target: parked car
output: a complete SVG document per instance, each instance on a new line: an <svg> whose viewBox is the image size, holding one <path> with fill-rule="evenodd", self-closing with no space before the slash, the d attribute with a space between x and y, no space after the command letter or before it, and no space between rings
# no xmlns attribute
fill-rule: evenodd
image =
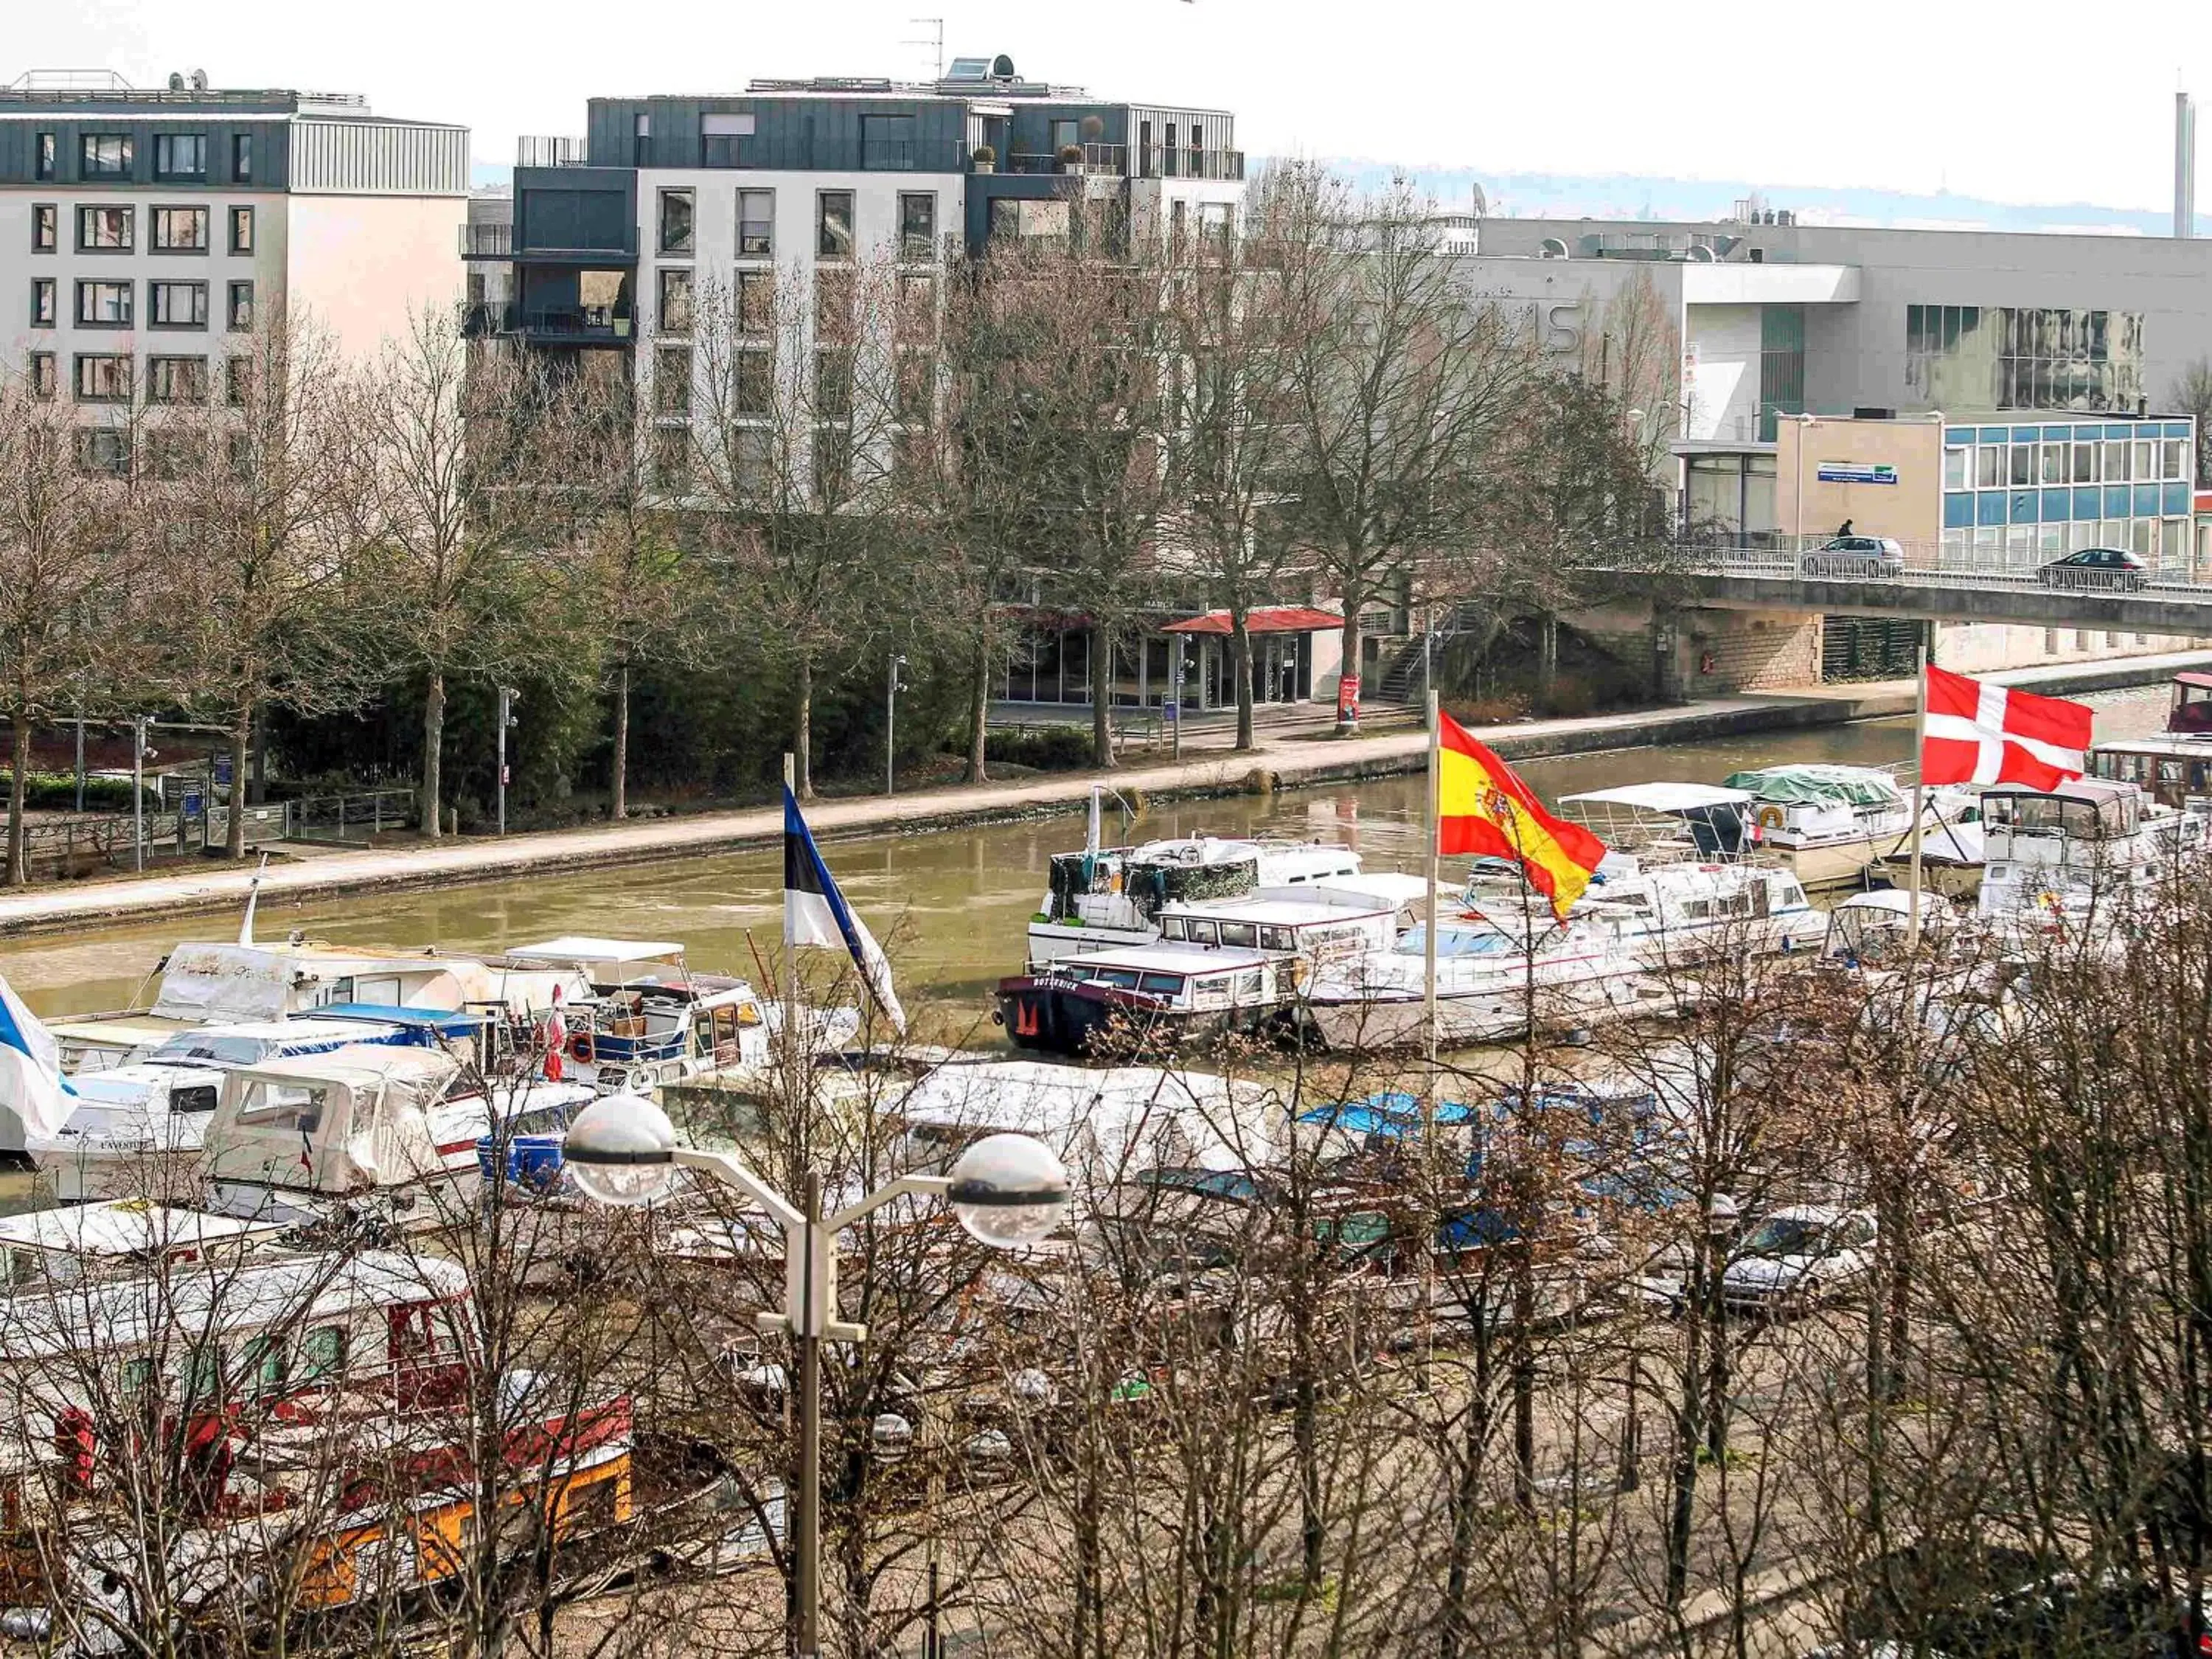
<svg viewBox="0 0 2212 1659"><path fill-rule="evenodd" d="M1813 1305L1850 1287L1872 1270L1876 1233L1875 1218L1868 1212L1808 1205L1778 1210L1754 1224L1741 1239L1723 1274L1723 1297L1730 1304L1742 1309L1764 1310Z"/></svg>
<svg viewBox="0 0 2212 1659"><path fill-rule="evenodd" d="M2137 592L2148 586L2151 570L2147 560L2134 552L2115 548L2094 547L2082 550L2042 565L2039 572L2039 580L2046 587L2107 588Z"/></svg>
<svg viewBox="0 0 2212 1659"><path fill-rule="evenodd" d="M1805 551L1801 556L1801 574L1810 576L1840 576L1899 579L1905 574L1905 556L1901 544L1893 538L1854 535L1835 537L1818 548Z"/></svg>

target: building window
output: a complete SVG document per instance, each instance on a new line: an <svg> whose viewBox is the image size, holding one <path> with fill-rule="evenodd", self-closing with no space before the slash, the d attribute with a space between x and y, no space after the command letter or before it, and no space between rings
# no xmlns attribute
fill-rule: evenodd
<svg viewBox="0 0 2212 1659"><path fill-rule="evenodd" d="M654 412L665 416L683 416L690 413L692 355L689 346L659 348L654 357Z"/></svg>
<svg viewBox="0 0 2212 1659"><path fill-rule="evenodd" d="M254 289L252 281L233 281L228 286L228 329L234 332L250 331L254 325Z"/></svg>
<svg viewBox="0 0 2212 1659"><path fill-rule="evenodd" d="M815 279L816 311L815 324L817 335L834 343L847 343L852 339L854 326L857 294L855 273L849 270L833 269L817 271Z"/></svg>
<svg viewBox="0 0 2212 1659"><path fill-rule="evenodd" d="M659 289L658 328L664 333L689 333L693 326L693 273L688 267L661 268L658 273Z"/></svg>
<svg viewBox="0 0 2212 1659"><path fill-rule="evenodd" d="M850 349L837 348L817 351L815 413L817 421L842 424L852 420L854 397L854 354Z"/></svg>
<svg viewBox="0 0 2212 1659"><path fill-rule="evenodd" d="M653 435L653 460L655 486L663 491L679 494L688 491L691 480L691 434L687 427L657 428Z"/></svg>
<svg viewBox="0 0 2212 1659"><path fill-rule="evenodd" d="M128 403L131 394L131 358L123 355L78 355L75 360L75 399L80 403Z"/></svg>
<svg viewBox="0 0 2212 1659"><path fill-rule="evenodd" d="M250 206L234 206L228 211L228 251L234 255L250 254L254 251L255 237L255 210Z"/></svg>
<svg viewBox="0 0 2212 1659"><path fill-rule="evenodd" d="M57 137L53 131L40 131L34 136L34 176L40 181L52 180L55 177Z"/></svg>
<svg viewBox="0 0 2212 1659"><path fill-rule="evenodd" d="M2142 325L2141 313L2074 309L1910 305L1907 308L1907 386L1916 394L1937 404L1992 408L2103 410L2134 409L2142 390Z"/></svg>
<svg viewBox="0 0 2212 1659"><path fill-rule="evenodd" d="M659 251L665 253L693 252L695 242L695 218L693 193L688 190L662 190L659 195Z"/></svg>
<svg viewBox="0 0 2212 1659"><path fill-rule="evenodd" d="M250 402L252 387L252 358L244 356L233 356L225 360L225 401L232 407L244 407Z"/></svg>
<svg viewBox="0 0 2212 1659"><path fill-rule="evenodd" d="M84 205L77 209L77 246L80 252L127 252L135 246L135 209L126 205Z"/></svg>
<svg viewBox="0 0 2212 1659"><path fill-rule="evenodd" d="M936 362L927 352L903 353L898 361L896 386L896 418L902 426L924 429L930 424L933 410Z"/></svg>
<svg viewBox="0 0 2212 1659"><path fill-rule="evenodd" d="M130 327L133 321L134 283L128 282L81 280L76 283L75 321L82 327Z"/></svg>
<svg viewBox="0 0 2212 1659"><path fill-rule="evenodd" d="M912 170L916 165L915 137L915 121L912 115L863 115L860 118L861 144L861 165L864 170Z"/></svg>
<svg viewBox="0 0 2212 1659"><path fill-rule="evenodd" d="M128 134L84 134L80 137L80 177L86 179L120 179L131 176L132 162L132 141Z"/></svg>
<svg viewBox="0 0 2212 1659"><path fill-rule="evenodd" d="M1971 451L1962 447L1950 447L1944 452L1944 487L1946 490L1959 490L1968 487Z"/></svg>
<svg viewBox="0 0 2212 1659"><path fill-rule="evenodd" d="M58 320L57 282L52 278L34 278L32 282L31 319L33 326L52 328Z"/></svg>
<svg viewBox="0 0 2212 1659"><path fill-rule="evenodd" d="M774 357L767 351L750 350L736 354L732 365L732 397L734 413L743 416L765 416L770 412Z"/></svg>
<svg viewBox="0 0 2212 1659"><path fill-rule="evenodd" d="M924 344L933 339L937 316L935 277L928 274L908 272L899 274L896 289L896 325L898 341L907 344Z"/></svg>
<svg viewBox="0 0 2212 1659"><path fill-rule="evenodd" d="M33 232L32 250L35 252L53 252L57 251L58 239L58 204L50 203L33 204L32 210L32 223Z"/></svg>
<svg viewBox="0 0 2212 1659"><path fill-rule="evenodd" d="M180 180L204 180L207 174L207 140L203 134L158 134L155 139L155 172L156 179Z"/></svg>
<svg viewBox="0 0 2212 1659"><path fill-rule="evenodd" d="M42 401L51 401L56 397L58 389L57 355L50 351L30 353L28 360L29 380L33 396Z"/></svg>
<svg viewBox="0 0 2212 1659"><path fill-rule="evenodd" d="M766 270L740 271L737 277L737 319L739 334L750 337L764 337L772 331L774 311L774 273Z"/></svg>
<svg viewBox="0 0 2212 1659"><path fill-rule="evenodd" d="M94 428L80 431L77 435L77 456L79 470L86 474L119 478L129 476L131 463L131 434L126 428Z"/></svg>
<svg viewBox="0 0 2212 1659"><path fill-rule="evenodd" d="M739 140L754 133L755 118L751 113L710 113L702 116L702 165L709 167L733 167L739 165Z"/></svg>
<svg viewBox="0 0 2212 1659"><path fill-rule="evenodd" d="M149 359L148 401L156 404L204 404L208 399L209 389L206 361L200 357L155 356Z"/></svg>
<svg viewBox="0 0 2212 1659"><path fill-rule="evenodd" d="M149 324L155 328L204 329L207 323L208 285L204 282L155 282L149 283Z"/></svg>
<svg viewBox="0 0 2212 1659"><path fill-rule="evenodd" d="M205 252L209 246L209 210L203 207L157 207L151 210L152 246L155 251Z"/></svg>
<svg viewBox="0 0 2212 1659"><path fill-rule="evenodd" d="M854 254L854 194L849 191L822 191L817 193L817 255L820 258L849 259Z"/></svg>
<svg viewBox="0 0 2212 1659"><path fill-rule="evenodd" d="M936 198L933 194L908 193L899 196L901 258L908 262L922 262L933 258L936 228Z"/></svg>
<svg viewBox="0 0 2212 1659"><path fill-rule="evenodd" d="M252 135L249 132L241 132L232 135L230 175L232 183L251 183L252 175Z"/></svg>
<svg viewBox="0 0 2212 1659"><path fill-rule="evenodd" d="M813 434L812 481L816 502L825 507L835 507L848 500L854 476L853 460L854 440L850 432L840 425L818 426Z"/></svg>
<svg viewBox="0 0 2212 1659"><path fill-rule="evenodd" d="M740 258L766 258L773 255L774 191L745 189L738 192L738 240L737 251Z"/></svg>
<svg viewBox="0 0 2212 1659"><path fill-rule="evenodd" d="M1985 445L1980 447L1976 453L1978 457L1976 482L1978 487L1985 489L2002 489L2007 483L2006 449L2003 445Z"/></svg>
<svg viewBox="0 0 2212 1659"><path fill-rule="evenodd" d="M1051 147L1056 160L1062 149L1079 147L1079 122L1073 118L1057 118L1051 123Z"/></svg>
<svg viewBox="0 0 2212 1659"><path fill-rule="evenodd" d="M2186 441L2168 439L2163 442L2163 463L2161 477L2169 480L2187 480L2190 477Z"/></svg>

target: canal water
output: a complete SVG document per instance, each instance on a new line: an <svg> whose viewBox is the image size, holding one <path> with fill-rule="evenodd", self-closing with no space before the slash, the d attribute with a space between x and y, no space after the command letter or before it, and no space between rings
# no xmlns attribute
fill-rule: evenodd
<svg viewBox="0 0 2212 1659"><path fill-rule="evenodd" d="M263 906L258 927L265 938L295 928L335 943L483 951L570 933L684 943L695 969L761 975L781 936L781 854L763 849L607 870L574 872L463 888ZM978 829L825 843L824 854L847 895L892 954L903 1000L932 1010L924 1034L942 1041L986 1041L990 985L1022 963L1024 927L1044 894L1048 856L1080 844L1081 818L1066 815ZM1358 848L1370 869L1419 869L1423 781L1412 776L1291 791L1274 796L1171 803L1121 826L1109 811L1109 839L1258 833L1337 842ZM1736 769L1793 760L1889 765L1911 760L1910 718L1528 762L1519 769L1545 797L1648 780L1716 782ZM53 1016L120 1007L132 1001L163 951L180 939L224 939L234 921L210 915L14 943L0 949L0 969L36 1012ZM2142 733L2162 726L2168 692L2159 686L2094 695L2100 738Z"/></svg>

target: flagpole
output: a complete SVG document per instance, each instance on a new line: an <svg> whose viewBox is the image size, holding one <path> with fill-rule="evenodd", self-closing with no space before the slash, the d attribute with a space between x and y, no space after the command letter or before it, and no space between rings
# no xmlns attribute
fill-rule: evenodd
<svg viewBox="0 0 2212 1659"><path fill-rule="evenodd" d="M797 970L797 951L787 914L785 928L785 1002L784 1022L787 1042L792 1110L803 1116L800 1109L799 975ZM783 782L787 797L795 799L795 754L787 751L783 757Z"/></svg>
<svg viewBox="0 0 2212 1659"><path fill-rule="evenodd" d="M1927 647L1924 640L1916 647L1915 772L1911 799L1911 822L1910 830L1908 924L1906 939L1908 950L1917 949L1921 935L1921 909L1923 900L1923 821L1924 793L1923 779L1927 701Z"/></svg>
<svg viewBox="0 0 2212 1659"><path fill-rule="evenodd" d="M1438 695L1432 688L1426 693L1428 741L1426 787L1427 854L1426 914L1424 951L1424 1016L1425 1056L1428 1075L1425 1111L1433 1119L1434 1079L1438 1048L1437 1018L1437 885L1439 878L1440 793L1440 723ZM1425 1123L1425 1132L1433 1137L1433 1121Z"/></svg>

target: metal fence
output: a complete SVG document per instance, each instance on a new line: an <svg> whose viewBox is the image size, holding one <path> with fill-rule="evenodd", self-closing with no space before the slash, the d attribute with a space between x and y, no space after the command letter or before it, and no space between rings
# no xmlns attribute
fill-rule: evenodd
<svg viewBox="0 0 2212 1659"><path fill-rule="evenodd" d="M416 794L412 789L387 789L348 793L307 797L287 804L291 814L290 839L329 843L364 842L384 831L412 826L416 816Z"/></svg>
<svg viewBox="0 0 2212 1659"><path fill-rule="evenodd" d="M1929 540L1900 540L1903 570L1881 574L1871 558L1826 551L1833 532L1799 535L1779 532L1694 537L1677 546L1676 554L1686 568L1711 574L1785 576L1834 577L1869 581L2043 586L2068 591L2130 590L2139 587L2202 591L2212 572L2199 572L2185 562L2171 565L2147 556L2149 568L2142 573L2059 566L2065 554L2022 548L1979 548Z"/></svg>

